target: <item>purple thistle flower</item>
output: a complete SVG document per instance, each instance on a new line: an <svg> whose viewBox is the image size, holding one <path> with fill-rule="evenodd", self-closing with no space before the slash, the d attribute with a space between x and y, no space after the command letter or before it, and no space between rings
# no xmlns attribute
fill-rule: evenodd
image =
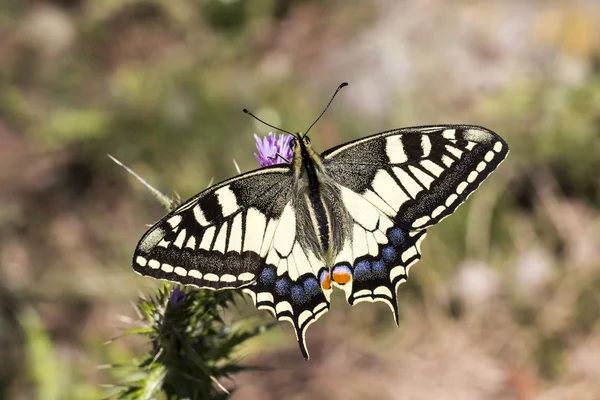
<svg viewBox="0 0 600 400"><path fill-rule="evenodd" d="M277 134L270 132L268 136L265 137L261 140L259 136L255 134L256 146L258 154L254 152L254 156L262 167L278 164L286 163L286 161L277 155L278 153L287 160L291 160L293 153L290 147L290 143L293 137L287 134Z"/></svg>
<svg viewBox="0 0 600 400"><path fill-rule="evenodd" d="M186 294L185 292L181 291L180 287L179 286L172 290L172 291L170 295L169 301L172 306L176 306L178 305L185 300Z"/></svg>

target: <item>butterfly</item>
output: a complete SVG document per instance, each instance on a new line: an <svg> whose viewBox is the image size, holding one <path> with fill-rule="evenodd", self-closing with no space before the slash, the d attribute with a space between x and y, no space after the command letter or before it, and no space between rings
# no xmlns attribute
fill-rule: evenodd
<svg viewBox="0 0 600 400"><path fill-rule="evenodd" d="M250 296L258 309L268 310L279 320L289 321L294 327L301 353L305 359L309 358L305 337L307 328L329 310L333 286L342 289L349 304L380 301L388 304L398 325L397 287L408 279L409 268L420 259L420 246L429 228L451 214L498 166L508 154L508 145L499 135L485 128L473 125L435 125L390 130L345 143L319 154L313 149L308 134L294 133L291 142L292 160L245 173L206 189L185 202L160 220L143 235L133 255L133 268L138 274L208 289L241 289Z"/></svg>

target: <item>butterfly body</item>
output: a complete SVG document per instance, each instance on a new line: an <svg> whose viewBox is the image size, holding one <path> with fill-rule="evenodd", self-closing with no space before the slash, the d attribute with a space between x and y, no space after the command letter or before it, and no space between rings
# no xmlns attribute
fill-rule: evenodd
<svg viewBox="0 0 600 400"><path fill-rule="evenodd" d="M420 245L426 234L426 229L452 213L506 157L509 148L498 135L482 127L467 125L444 125L407 128L384 132L338 146L319 154L313 149L307 136L294 134L293 158L289 162L252 171L216 185L196 195L154 225L141 239L133 258L133 268L140 274L210 289L242 288L259 308L268 310L280 320L288 320L294 327L303 357L308 358L305 339L306 328L327 311L333 286L341 287L351 305L364 301L381 301L389 306L398 324L397 287L408 278L409 268L420 259Z"/></svg>

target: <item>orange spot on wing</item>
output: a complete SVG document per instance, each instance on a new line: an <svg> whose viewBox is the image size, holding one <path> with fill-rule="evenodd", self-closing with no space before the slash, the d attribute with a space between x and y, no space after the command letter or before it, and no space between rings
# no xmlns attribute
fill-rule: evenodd
<svg viewBox="0 0 600 400"><path fill-rule="evenodd" d="M325 275L323 278L321 282L321 285L323 290L327 290L331 289L331 282L329 273L325 273Z"/></svg>
<svg viewBox="0 0 600 400"><path fill-rule="evenodd" d="M333 274L333 280L337 283L342 285L348 283L351 279L351 275L346 271L334 271Z"/></svg>

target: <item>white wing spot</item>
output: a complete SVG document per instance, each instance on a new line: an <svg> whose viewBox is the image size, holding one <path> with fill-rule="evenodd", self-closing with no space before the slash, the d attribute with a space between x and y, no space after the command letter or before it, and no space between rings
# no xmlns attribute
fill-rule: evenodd
<svg viewBox="0 0 600 400"><path fill-rule="evenodd" d="M209 281L218 282L219 280L219 278L216 274L210 273L204 275L204 279Z"/></svg>
<svg viewBox="0 0 600 400"><path fill-rule="evenodd" d="M424 216L417 219L413 222L413 227L416 228L420 227L424 225L429 222L431 218L428 216Z"/></svg>
<svg viewBox="0 0 600 400"><path fill-rule="evenodd" d="M290 202L285 207L281 216L274 239L273 246L281 255L288 255L292 250L296 235L296 219L294 210Z"/></svg>
<svg viewBox="0 0 600 400"><path fill-rule="evenodd" d="M362 297L364 296L368 296L372 294L372 291L367 289L362 289L364 290L360 290L354 293L354 298Z"/></svg>
<svg viewBox="0 0 600 400"><path fill-rule="evenodd" d="M151 260L148 262L148 266L153 269L159 269L160 267L160 262L159 262L156 260Z"/></svg>
<svg viewBox="0 0 600 400"><path fill-rule="evenodd" d="M238 276L238 280L245 281L250 281L254 279L255 275L251 273L246 272L244 273L243 273Z"/></svg>
<svg viewBox="0 0 600 400"><path fill-rule="evenodd" d="M473 142L468 142L466 146L465 146L467 150L471 151L475 147L477 143Z"/></svg>
<svg viewBox="0 0 600 400"><path fill-rule="evenodd" d="M430 189L431 185L434 181L434 178L424 172L419 168L415 166L411 165L407 168L410 170L420 183L424 185L426 189Z"/></svg>
<svg viewBox="0 0 600 400"><path fill-rule="evenodd" d="M498 153L502 150L503 146L501 142L496 142L494 145L493 150Z"/></svg>
<svg viewBox="0 0 600 400"><path fill-rule="evenodd" d="M393 268L392 268L390 272L390 280L392 281L397 277L401 275L405 275L406 270L405 269L403 266L397 266Z"/></svg>
<svg viewBox="0 0 600 400"><path fill-rule="evenodd" d="M175 246L181 249L184 243L186 236L186 229L182 229L178 235L175 241L173 242L174 246Z"/></svg>
<svg viewBox="0 0 600 400"><path fill-rule="evenodd" d="M316 315L320 313L321 311L326 310L327 306L327 303L325 302L321 302L323 303L320 303L315 307L313 311L315 314Z"/></svg>
<svg viewBox="0 0 600 400"><path fill-rule="evenodd" d="M446 206L449 207L455 202L458 197L456 194L451 194L447 199L445 203Z"/></svg>
<svg viewBox="0 0 600 400"><path fill-rule="evenodd" d="M478 165L477 167L477 171L480 172L484 171L486 167L487 163L485 161L481 161Z"/></svg>
<svg viewBox="0 0 600 400"><path fill-rule="evenodd" d="M242 243L242 213L236 215L232 223L231 233L230 234L227 251L233 251L241 253Z"/></svg>
<svg viewBox="0 0 600 400"><path fill-rule="evenodd" d="M276 310L277 314L280 314L287 311L288 312L292 314L293 314L293 309L290 303L286 301L282 301L276 304Z"/></svg>
<svg viewBox="0 0 600 400"><path fill-rule="evenodd" d="M432 215L433 218L437 218L446 208L445 206L441 205L437 207L437 208L433 210Z"/></svg>
<svg viewBox="0 0 600 400"><path fill-rule="evenodd" d="M312 312L308 310L305 310L299 315L298 320L298 324L299 326L303 326L306 321L313 317L313 316Z"/></svg>
<svg viewBox="0 0 600 400"><path fill-rule="evenodd" d="M221 276L220 281L230 283L230 282L234 282L236 281L236 277L230 274L225 274Z"/></svg>
<svg viewBox="0 0 600 400"><path fill-rule="evenodd" d="M477 179L478 173L475 171L473 171L468 175L467 180L467 181L471 183L475 181Z"/></svg>
<svg viewBox="0 0 600 400"><path fill-rule="evenodd" d="M147 263L147 259L143 257L139 256L137 256L136 259L137 264L143 267L144 265L145 267Z"/></svg>
<svg viewBox="0 0 600 400"><path fill-rule="evenodd" d="M182 216L180 215L176 215L167 220L167 223L173 228L177 227L179 225L182 220Z"/></svg>
<svg viewBox="0 0 600 400"><path fill-rule="evenodd" d="M433 174L438 177L444 172L444 168L443 168L434 162L430 160L424 160L420 163L424 168ZM443 155L442 160L445 164L444 157L449 160L451 165L452 161L453 161L450 157L444 156Z"/></svg>
<svg viewBox="0 0 600 400"><path fill-rule="evenodd" d="M200 271L193 269L194 270L190 270L188 273L189 276L199 279L201 279L203 275Z"/></svg>
<svg viewBox="0 0 600 400"><path fill-rule="evenodd" d="M186 276L187 274L187 270L183 268L178 266L179 267L175 267L174 270L175 273L180 276Z"/></svg>
<svg viewBox="0 0 600 400"><path fill-rule="evenodd" d="M495 155L493 151L488 151L484 157L485 161L490 162L494 159Z"/></svg>
<svg viewBox="0 0 600 400"><path fill-rule="evenodd" d="M219 232L213 248L214 251L218 251L222 253L225 253L225 248L227 233L227 222L224 222Z"/></svg>
<svg viewBox="0 0 600 400"><path fill-rule="evenodd" d="M246 233L243 248L244 251L251 251L256 253L260 253L262 242L263 244L263 237L267 223L265 215L261 213L255 208L251 208L247 210L245 231Z"/></svg>
<svg viewBox="0 0 600 400"><path fill-rule="evenodd" d="M418 193L423 190L421 186L407 173L401 168L397 167L393 167L393 171L397 177L400 182L408 192L409 195L415 200Z"/></svg>
<svg viewBox="0 0 600 400"><path fill-rule="evenodd" d="M222 210L221 209L222 215L226 217L236 212L239 208L236 197L235 193L231 190L229 186L225 186L225 187L218 189L215 193L221 206Z"/></svg>
<svg viewBox="0 0 600 400"><path fill-rule="evenodd" d="M455 139L455 129L448 129L443 131L442 137L446 139L453 140Z"/></svg>
<svg viewBox="0 0 600 400"><path fill-rule="evenodd" d="M197 205L193 207L193 213L196 220L201 226L205 226L209 225L209 223L206 219L204 214L201 209L199 205Z"/></svg>
<svg viewBox="0 0 600 400"><path fill-rule="evenodd" d="M422 157L428 157L430 154L432 147L432 145L429 136L425 135L421 135L421 141L422 153L423 153Z"/></svg>
<svg viewBox="0 0 600 400"><path fill-rule="evenodd" d="M461 157L463 152L457 148L453 146L445 145L447 151L455 156L455 157L459 158Z"/></svg>
<svg viewBox="0 0 600 400"><path fill-rule="evenodd" d="M468 187L468 183L466 182L461 182L457 187L457 192L458 194L462 194L467 187Z"/></svg>
<svg viewBox="0 0 600 400"><path fill-rule="evenodd" d="M213 225L207 229L205 231L202 237L202 239L200 245L200 249L205 250L209 250L211 244L215 233L216 229Z"/></svg>
<svg viewBox="0 0 600 400"><path fill-rule="evenodd" d="M165 241L164 239L162 240L158 243L158 246L166 248L168 248L168 247L170 243L171 242Z"/></svg>
<svg viewBox="0 0 600 400"><path fill-rule="evenodd" d="M190 236L185 246L187 248L195 249L196 247L196 239L194 235Z"/></svg>
<svg viewBox="0 0 600 400"><path fill-rule="evenodd" d="M412 245L409 249L402 253L401 260L405 263L410 259L418 254L417 249L413 246Z"/></svg>
<svg viewBox="0 0 600 400"><path fill-rule="evenodd" d="M441 159L443 163L446 167L450 167L454 162L454 160L450 157L446 156L448 155L443 155Z"/></svg>
<svg viewBox="0 0 600 400"><path fill-rule="evenodd" d="M373 291L374 295L378 295L387 297L392 298L392 294L388 287L383 286L379 286Z"/></svg>
<svg viewBox="0 0 600 400"><path fill-rule="evenodd" d="M261 292L257 294L257 301L258 303L265 302L273 303L274 301L273 295L271 293L265 292Z"/></svg>
<svg viewBox="0 0 600 400"><path fill-rule="evenodd" d="M407 162L408 158L404 150L404 146L403 145L400 137L396 135L386 137L386 153L389 159L390 163L398 163L398 164Z"/></svg>
<svg viewBox="0 0 600 400"><path fill-rule="evenodd" d="M174 268L174 267L169 264L164 263L163 265L162 263L161 269L165 272L169 273L173 272Z"/></svg>

